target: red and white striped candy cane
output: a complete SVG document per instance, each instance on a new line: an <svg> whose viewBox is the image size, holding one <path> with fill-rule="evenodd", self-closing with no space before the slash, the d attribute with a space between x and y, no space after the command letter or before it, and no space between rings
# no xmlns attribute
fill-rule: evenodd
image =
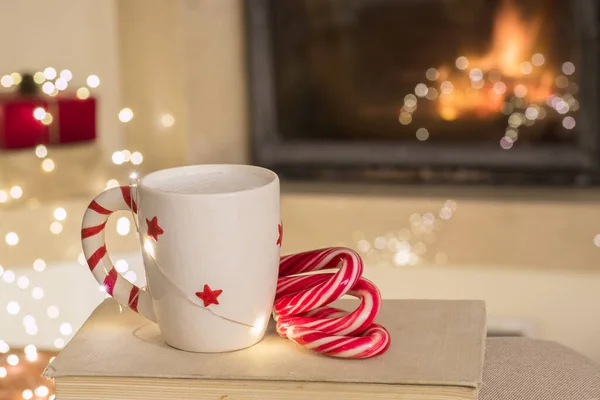
<svg viewBox="0 0 600 400"><path fill-rule="evenodd" d="M121 304L128 305L130 309L139 313L152 321L156 321L151 297L149 293L125 279L115 268L107 252L104 229L108 219L114 212L123 210L137 213L137 205L135 201L135 187L122 186L107 189L95 198L89 205L83 217L81 234L83 251L90 269L96 280L105 288L107 293L117 300Z"/></svg>
<svg viewBox="0 0 600 400"><path fill-rule="evenodd" d="M342 358L368 358L376 356L386 351L390 344L390 335L384 327L374 323L381 305L381 297L378 289L373 283L362 277L363 263L359 255L351 249L343 248L327 248L282 257L280 263L279 278L274 309L274 316L277 322L277 331L281 337L286 337L308 349L330 356ZM360 299L361 303L355 310L349 313L327 305L346 294L351 295ZM306 275L296 275L327 269L339 269L335 272L329 272Z"/></svg>

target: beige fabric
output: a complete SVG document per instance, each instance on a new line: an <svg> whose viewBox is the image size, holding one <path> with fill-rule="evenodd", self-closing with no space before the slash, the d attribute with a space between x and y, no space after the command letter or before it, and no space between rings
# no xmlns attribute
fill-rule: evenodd
<svg viewBox="0 0 600 400"><path fill-rule="evenodd" d="M519 338L488 338L482 388L480 392L479 400L600 400L600 366L581 355L559 344L553 342Z"/></svg>

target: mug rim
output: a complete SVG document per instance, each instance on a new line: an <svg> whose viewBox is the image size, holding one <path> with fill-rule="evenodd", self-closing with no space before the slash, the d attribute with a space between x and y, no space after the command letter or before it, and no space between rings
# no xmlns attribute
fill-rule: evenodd
<svg viewBox="0 0 600 400"><path fill-rule="evenodd" d="M228 196L257 191L265 188L277 183L279 179L278 175L273 171L263 167L247 164L230 164L224 163L222 164L199 164L179 166L157 170L143 176L138 182L138 187L154 193L175 196ZM214 168L235 169L258 172L269 180L267 182L258 186L239 190L225 191L214 193L189 193L174 191L157 187L149 186L146 182L152 178L156 178L161 175L167 175L179 172L190 171L198 171L214 169Z"/></svg>

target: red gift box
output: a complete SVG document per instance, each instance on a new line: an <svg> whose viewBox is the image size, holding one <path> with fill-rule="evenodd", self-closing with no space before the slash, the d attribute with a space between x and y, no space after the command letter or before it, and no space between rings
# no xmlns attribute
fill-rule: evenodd
<svg viewBox="0 0 600 400"><path fill-rule="evenodd" d="M92 97L82 100L71 94L63 92L53 97L45 95L25 95L17 93L0 96L0 148L13 149L34 147L40 144L58 144L89 141L96 140L96 99ZM41 107L52 116L52 121L48 126L34 116L34 111Z"/></svg>

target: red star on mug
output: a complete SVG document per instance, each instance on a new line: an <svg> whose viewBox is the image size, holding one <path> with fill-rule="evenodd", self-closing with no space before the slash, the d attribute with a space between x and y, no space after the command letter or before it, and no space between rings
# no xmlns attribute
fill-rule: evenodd
<svg viewBox="0 0 600 400"><path fill-rule="evenodd" d="M156 241L158 241L158 236L164 233L164 230L158 225L158 221L156 216L151 220L146 219L147 225L147 235L152 238Z"/></svg>
<svg viewBox="0 0 600 400"><path fill-rule="evenodd" d="M282 242L283 229L282 224L278 224L278 233L279 235L276 244L280 246L281 246Z"/></svg>
<svg viewBox="0 0 600 400"><path fill-rule="evenodd" d="M219 295L224 291L220 289L218 290L212 290L209 285L205 284L202 292L195 292L196 296L202 300L205 308L212 304L219 304L218 299Z"/></svg>

